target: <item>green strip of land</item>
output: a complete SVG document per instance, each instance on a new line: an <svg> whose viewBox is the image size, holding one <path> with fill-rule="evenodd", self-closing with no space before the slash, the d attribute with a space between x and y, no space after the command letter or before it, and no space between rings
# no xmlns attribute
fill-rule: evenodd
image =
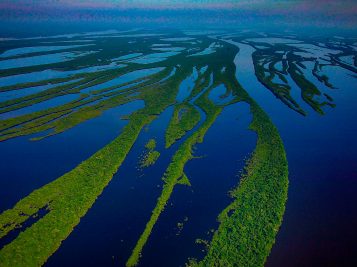
<svg viewBox="0 0 357 267"><path fill-rule="evenodd" d="M194 106L186 102L183 103L176 105L175 109L167 129L165 137L166 141L166 148L170 147L176 141L181 138L198 123L200 119L200 113L196 110Z"/></svg>
<svg viewBox="0 0 357 267"><path fill-rule="evenodd" d="M198 263L193 260L189 262L188 266L233 266L256 267L263 266L275 241L275 237L281 224L284 212L288 189L288 167L284 147L281 139L277 130L269 118L259 106L250 99L251 110L253 117L253 121L250 128L256 132L258 136L256 148L246 167L245 173L241 178L240 184L232 193L234 200L219 216L220 227L216 231L210 244L208 252L204 259Z"/></svg>
<svg viewBox="0 0 357 267"><path fill-rule="evenodd" d="M184 174L184 167L187 161L192 158L192 149L195 144L202 141L205 134L220 113L222 108L215 106L207 97L207 93L198 99L197 104L202 107L207 115L206 119L197 131L196 131L184 141L174 155L163 177L164 185L160 196L150 218L131 255L126 264L128 267L137 265L143 248L147 241L151 233L153 228L171 196L171 195L176 184L178 184L179 180Z"/></svg>
<svg viewBox="0 0 357 267"><path fill-rule="evenodd" d="M61 177L41 188L32 192L29 196L18 202L14 208L5 212L0 215L0 236L3 236L34 214L40 209L47 206L49 210L48 214L24 231L12 242L4 247L0 252L0 266L39 266L45 263L49 256L54 253L75 227L93 204L116 172L132 146L142 128L151 121L154 117L137 113L132 115L131 121L124 129L121 135L109 144L71 171Z"/></svg>
<svg viewBox="0 0 357 267"><path fill-rule="evenodd" d="M145 108L129 116L129 123L124 128L122 133L110 143L72 170L50 183L36 190L18 202L13 208L3 212L0 216L0 238L7 235L11 231L21 226L26 220L35 215L42 209L48 209L47 214L22 232L10 243L4 246L0 253L0 266L42 266L46 261L59 247L62 241L66 239L89 209L115 174L133 145L143 127L148 124L159 114L170 105L174 103L180 82L180 78L186 76L184 71L178 74L178 79L168 81L163 84L157 84L154 90L142 90L142 96L145 102Z"/></svg>

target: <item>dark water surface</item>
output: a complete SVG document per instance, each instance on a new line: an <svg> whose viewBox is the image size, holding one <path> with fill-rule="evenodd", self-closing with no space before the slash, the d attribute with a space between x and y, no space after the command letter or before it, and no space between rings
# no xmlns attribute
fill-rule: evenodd
<svg viewBox="0 0 357 267"><path fill-rule="evenodd" d="M123 115L127 115L143 107L143 101L136 101L105 111L100 117L89 120L63 133L49 137L39 141L30 141L29 139L35 136L27 136L0 142L1 159L0 164L0 171L2 179L0 179L0 192L1 196L0 211L11 208L17 201L31 193L34 190L50 182L74 168L81 162L89 157L116 137L127 122L120 119Z"/></svg>
<svg viewBox="0 0 357 267"><path fill-rule="evenodd" d="M289 194L283 224L277 236L276 242L268 259L266 266L357 266L357 246L356 242L357 232L355 228L357 224L357 214L355 210L357 199L357 134L356 112L357 86L351 72L344 71L333 67L327 67L325 72L334 86L338 88L333 90L325 88L334 99L336 104L335 108L324 108L325 115L319 115L306 105L302 105L309 112L305 118L287 107L257 81L251 60L250 49L248 45L240 45L241 53L237 56L236 61L238 68L236 75L239 81L248 92L269 115L279 131L284 143L289 165ZM295 85L292 90L297 95L299 90ZM315 83L319 88L324 85Z"/></svg>
<svg viewBox="0 0 357 267"><path fill-rule="evenodd" d="M53 266L123 266L130 255L131 251L144 228L158 197L161 192L161 187L162 183L161 178L170 160L173 150L167 150L162 152L156 164L143 170L139 169L139 160L149 139L154 138L157 142L157 148L160 152L164 146L164 130L167 126L173 111L171 106L146 128L140 134L134 145L116 174L92 207L71 234L63 243L59 249L49 260L46 265Z"/></svg>
<svg viewBox="0 0 357 267"><path fill-rule="evenodd" d="M184 266L188 258L192 257L200 259L205 256L204 246L195 243L196 239L211 240L213 234L209 231L218 227L217 217L222 210L231 203L232 199L228 195L229 191L239 184L238 174L245 164L244 159L248 157L255 147L256 138L255 133L247 129L251 120L248 104L240 103L225 108L205 136L203 143L197 145L194 151L194 156L198 156L187 163L184 170L190 181L191 187L180 185L176 186L166 208L160 217L147 244L144 248L140 266ZM177 223L183 223L182 231Z"/></svg>
<svg viewBox="0 0 357 267"><path fill-rule="evenodd" d="M322 107L326 115L320 115L302 100L300 89L287 77L292 86L291 95L308 114L304 116L287 107L256 79L252 58L253 48L246 44L227 41L241 48L234 61L237 67L236 76L238 81L249 94L267 113L278 129L284 143L289 165L289 193L284 220L266 265L270 267L331 266L357 266L357 208L357 111L356 107L357 89L355 74L333 66L324 66L324 71L336 89L327 88L306 70L305 76L315 84L321 92L328 93L334 100L336 107ZM218 228L217 215L232 202L228 192L239 184L239 173L256 144L256 134L248 129L252 118L247 103L239 103L225 107L206 135L203 142L195 146L193 153L195 157L186 164L184 171L192 186L176 185L167 206L160 216L142 252L139 266L158 267L165 266L184 266L189 258L202 259L206 253L202 244L197 244L196 239L211 241L213 230ZM200 122L182 138L169 148L165 149L165 133L175 107L170 106L149 125L142 130L119 170L88 212L56 252L49 259L45 266L124 266L150 217L162 190L162 178L175 152L184 141L201 126L206 116L193 102L201 95L190 101L202 116ZM122 117L144 107L144 101L139 100L104 111L101 116L87 121L64 132L39 141L29 141L35 135L15 138L0 143L1 158L0 163L0 212L13 207L20 199L71 170L118 136L127 122ZM153 68L145 67L149 62L163 61L181 51L167 46L167 52L161 53L156 50L145 56L141 53L132 53L116 58L115 62L126 60L144 64L141 68L102 84L84 89L81 93L86 93L110 86L123 84L164 70L165 63L160 67ZM108 69L118 65L109 63L102 66L94 66L71 71L46 70L0 78L1 86L53 77L65 77L80 72L91 72L101 68ZM53 106L58 106L77 99L80 94L68 94L0 115L0 120L43 110ZM191 74L182 81L176 98L176 102L182 102L189 98L199 74L207 70L207 66L199 70L193 68ZM152 138L156 140L156 150L162 153L155 164L143 169L139 167L147 142ZM12 99L48 89L55 85L46 85L5 92L0 95L0 101ZM207 94L216 105L225 105L233 99L233 95L226 96L226 87L219 85ZM29 65L46 63L46 56L37 56L24 63ZM6 59L4 67L14 68L23 63L20 59ZM55 52L50 58L50 62L73 60ZM190 41L185 37L160 40L166 42ZM161 82L175 75L176 67ZM265 38L266 42L277 42L279 38ZM217 49L213 46L204 53L212 53ZM210 86L213 82L213 72L210 77ZM301 42L299 46L309 46Z"/></svg>
<svg viewBox="0 0 357 267"><path fill-rule="evenodd" d="M186 165L185 172L191 181L192 187L177 185L167 207L161 215L143 251L143 256L140 261L140 266L168 266L179 264L183 266L189 257L204 257L203 246L194 243L197 238L210 239L212 235L207 235L208 230L218 227L216 219L221 210L229 204L231 200L228 195L228 191L238 184L237 172L244 166L244 160L254 148L255 142L255 134L247 129L251 119L248 106L242 103L227 107L218 118L216 122L208 132L203 144L197 145L194 155L204 157L192 160ZM123 266L130 255L148 220L161 192L162 176L169 163L174 152L187 136L191 134L195 129L186 134L185 138L168 149L164 149L164 133L172 114L173 108L171 107L164 112L145 130L141 133L118 172L86 215L54 255L49 260L45 266ZM159 160L152 166L142 170L138 168L140 155L143 153L145 144L152 137L157 141L157 150L161 152ZM188 218L182 230L178 233L177 223L184 220ZM228 132L224 126L228 123L232 125Z"/></svg>

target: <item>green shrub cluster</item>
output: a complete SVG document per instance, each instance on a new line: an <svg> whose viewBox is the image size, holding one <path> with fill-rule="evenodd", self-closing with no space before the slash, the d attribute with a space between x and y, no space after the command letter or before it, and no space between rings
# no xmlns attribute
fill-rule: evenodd
<svg viewBox="0 0 357 267"><path fill-rule="evenodd" d="M176 104L175 109L165 134L165 138L166 142L165 146L168 148L176 141L181 138L199 122L200 118L200 114L193 105L185 102L177 105Z"/></svg>
<svg viewBox="0 0 357 267"><path fill-rule="evenodd" d="M140 167L143 168L148 167L155 164L160 155L160 152L156 151L155 150L156 146L156 142L155 139L150 139L145 146L146 150L141 160L140 161Z"/></svg>

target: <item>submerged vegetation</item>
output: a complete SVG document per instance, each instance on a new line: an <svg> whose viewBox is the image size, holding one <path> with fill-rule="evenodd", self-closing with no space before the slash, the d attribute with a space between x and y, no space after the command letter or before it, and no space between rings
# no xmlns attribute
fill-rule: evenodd
<svg viewBox="0 0 357 267"><path fill-rule="evenodd" d="M120 167L144 128L172 105L173 113L165 130L165 148L158 148L154 137L145 144L145 153L138 163L142 167L151 166L168 151L173 151L162 174L159 195L146 224L126 263L127 267L137 265L153 230L169 202L176 186L184 188L194 187L185 173L186 162L194 159L194 149L197 144L204 142L205 135L225 107L238 102L248 103L253 119L249 128L257 134L256 148L247 162L244 173L231 194L231 202L218 216L219 225L210 241L206 241L207 255L202 259L190 260L188 266L263 266L272 247L283 217L288 188L288 166L283 143L276 128L268 116L244 89L235 75L236 67L233 61L240 49L227 41L233 40L254 48L252 59L257 79L289 108L303 115L308 115L292 90L300 89L301 100L322 115L326 106L334 107L334 100L329 91L335 90L324 70L330 66L337 66L356 73L356 59L351 63L345 61L353 52L351 43L338 46L330 42L325 45L331 50L336 49L336 53L329 52L320 57L311 56L302 44L276 44L254 40L259 34L245 33L187 36L179 31L163 31L162 35L139 29L137 33L125 34L116 33L77 35L68 38L58 37L54 40L50 37L9 40L0 42L0 53L11 54L24 47L35 47L47 42L68 42L68 46L77 44L84 40L92 45L70 47L55 52L73 52L76 56L67 61L2 69L0 76L0 141L4 142L24 136L35 142L41 142L91 120L116 107L126 110L126 104L139 102L143 105L135 110L127 110L125 117L115 119L127 119L127 124L112 141L104 146L73 169L25 196L19 196L18 202L0 214L0 239L5 238L18 229L20 234L0 249L0 266L42 266L61 245L92 206L116 173L121 171ZM19 60L26 57L45 56L52 57L54 52L24 49L24 53L8 57L2 57L0 61ZM213 102L209 95L221 84L226 90L221 97L228 101ZM45 209L46 213L28 227L21 228L31 219ZM313 45L323 49L318 40L312 40ZM184 223L179 221L177 228L181 231ZM323 85L323 89L317 86L318 82Z"/></svg>

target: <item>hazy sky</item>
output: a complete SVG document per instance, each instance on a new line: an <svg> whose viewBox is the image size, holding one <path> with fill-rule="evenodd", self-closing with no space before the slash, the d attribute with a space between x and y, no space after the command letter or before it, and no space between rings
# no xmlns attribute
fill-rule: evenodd
<svg viewBox="0 0 357 267"><path fill-rule="evenodd" d="M109 0L92 0L86 1L68 0L0 0L0 19L5 20L98 20L109 20L127 22L146 22L150 21L163 22L183 22L196 21L212 23L224 23L258 21L278 21L283 20L296 23L312 23L318 25L346 25L350 27L355 27L357 23L357 0L349 0L336 1L328 0L227 0L170 0L125 0L121 1Z"/></svg>

